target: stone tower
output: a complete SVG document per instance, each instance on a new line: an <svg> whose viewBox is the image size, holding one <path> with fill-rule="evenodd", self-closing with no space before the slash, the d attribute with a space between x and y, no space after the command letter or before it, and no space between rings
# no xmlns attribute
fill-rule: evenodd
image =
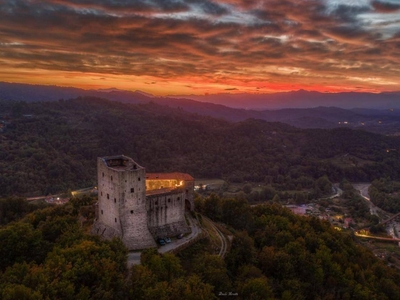
<svg viewBox="0 0 400 300"><path fill-rule="evenodd" d="M145 169L130 158L122 155L98 158L97 164L98 176L98 218L92 229L92 233L98 234L108 239L115 237L121 237L126 247L130 250L143 249L157 246L148 228L147 220L146 199L146 176Z"/></svg>

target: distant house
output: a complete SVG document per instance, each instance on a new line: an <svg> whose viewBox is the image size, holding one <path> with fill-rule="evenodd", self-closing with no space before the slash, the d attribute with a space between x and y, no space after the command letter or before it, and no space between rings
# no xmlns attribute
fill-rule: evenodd
<svg viewBox="0 0 400 300"><path fill-rule="evenodd" d="M306 207L302 207L294 205L287 205L286 207L290 209L294 214L301 215L305 215L306 213Z"/></svg>
<svg viewBox="0 0 400 300"><path fill-rule="evenodd" d="M63 198L48 196L45 200L47 203L52 204L61 205L67 203L69 200L69 198Z"/></svg>

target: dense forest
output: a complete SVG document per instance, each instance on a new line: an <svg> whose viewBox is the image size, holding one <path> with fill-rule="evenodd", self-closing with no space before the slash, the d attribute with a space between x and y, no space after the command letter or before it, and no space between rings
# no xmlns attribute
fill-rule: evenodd
<svg viewBox="0 0 400 300"><path fill-rule="evenodd" d="M280 299L396 299L400 297L399 273L396 269L387 267L382 261L378 261L372 253L362 247L355 244L351 235L336 231L329 223L313 217L302 217L294 215L286 209L276 204L269 205L249 206L244 199L223 199L214 195L202 200L197 200L198 209L212 218L225 223L236 229L232 247L225 260L228 274L232 274L235 279L232 283L245 299L251 299L251 294L246 295L246 291L257 292L257 283L265 289L266 295ZM263 299L261 295L257 299Z"/></svg>
<svg viewBox="0 0 400 300"><path fill-rule="evenodd" d="M353 237L334 230L329 223L318 219L296 216L278 204L251 206L241 198L227 199L212 195L206 198L197 198L196 203L200 211L216 221L225 222L233 237L231 248L225 258L214 255L208 239L204 239L176 255L158 253L153 249L143 251L140 264L127 269L127 251L120 240L103 241L86 233L93 220L93 209L91 205L97 199L88 197L73 199L65 205L39 208L27 214L25 208L13 206L14 215L21 215L22 218L0 227L0 299L7 299L166 299L217 299L218 295L232 293L239 299L400 299L400 273L375 257L372 253L353 242ZM6 199L17 204L18 199Z"/></svg>
<svg viewBox="0 0 400 300"><path fill-rule="evenodd" d="M217 299L218 295L231 292L241 299L400 299L400 273L375 257L371 252L355 244L353 235L336 231L326 222L313 217L299 217L275 203L251 206L244 197L224 198L213 194L195 199L197 211L217 222L224 223L232 236L231 246L225 258L217 256L209 238L204 239L176 255L159 253L153 249L142 252L141 265L127 267L127 251L120 240L105 241L87 234L94 218L93 203L97 200L91 197L73 198L64 206L31 204L20 198L8 197L0 200L0 299ZM187 172L196 177L219 177L234 183L255 182L266 183L257 200L285 197L287 190L297 191L295 202L302 203L312 194L317 198L332 191L332 181L340 181L344 199L364 218L369 208L356 197L350 183L342 178L360 181L388 177L374 182L372 186L382 193L396 192L397 186L385 184L400 178L399 139L350 129L304 130L281 124L251 119L237 123L192 114L152 103L135 105L117 103L95 98L80 98L46 103L0 102L2 130L0 134L0 195L36 195L61 192L96 184L96 157L123 153L132 157L150 172L176 171ZM244 194L250 199L254 195L249 184ZM309 189L312 193L306 195L303 189Z"/></svg>
<svg viewBox="0 0 400 300"><path fill-rule="evenodd" d="M152 103L135 105L123 104L95 98L79 98L65 101L28 103L0 101L1 121L4 126L0 135L0 195L37 195L62 192L72 189L96 185L96 157L123 153L132 157L150 172L181 171L190 173L196 178L207 177L222 178L232 182L263 182L272 183L285 189L304 188L322 176L327 175L331 181L340 181L344 178L353 181L364 181L382 177L400 178L400 139L344 128L328 130L316 129L299 129L280 123L273 123L252 119L237 123L192 114Z"/></svg>
<svg viewBox="0 0 400 300"><path fill-rule="evenodd" d="M377 206L382 209L389 212L394 213L400 213L400 182L391 180L390 178L381 178L373 181L369 189L369 193L371 201Z"/></svg>

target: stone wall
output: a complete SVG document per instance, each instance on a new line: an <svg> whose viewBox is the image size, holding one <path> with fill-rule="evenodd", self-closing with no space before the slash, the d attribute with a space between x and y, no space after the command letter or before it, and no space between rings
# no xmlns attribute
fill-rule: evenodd
<svg viewBox="0 0 400 300"><path fill-rule="evenodd" d="M147 226L147 218L145 188L145 169L130 160L134 167L109 167L106 162L107 158L98 158L98 213L99 217L94 227L96 231L100 228L106 228L106 232L112 228L115 236L118 233L129 250L143 249L156 246L155 242L150 233Z"/></svg>
<svg viewBox="0 0 400 300"><path fill-rule="evenodd" d="M164 236L172 236L190 231L190 229L186 224L184 215L185 213L185 190L182 188L176 189L166 193L161 194L149 195L147 197L147 212L148 226L150 231L156 238Z"/></svg>
<svg viewBox="0 0 400 300"><path fill-rule="evenodd" d="M98 235L105 239L110 240L115 237L120 237L122 236L121 232L116 230L112 227L110 227L104 224L97 221L94 224L92 227L91 232L93 234Z"/></svg>
<svg viewBox="0 0 400 300"><path fill-rule="evenodd" d="M103 159L99 158L97 163L98 175L98 222L103 224L113 229L118 232L121 232L121 227L119 213L119 208L117 204L117 200L119 200L119 172L115 170L108 168Z"/></svg>
<svg viewBox="0 0 400 300"><path fill-rule="evenodd" d="M194 211L195 206L194 203L194 180L192 181L186 181L184 182L185 200L186 200L190 203L190 207L188 208L190 211Z"/></svg>
<svg viewBox="0 0 400 300"><path fill-rule="evenodd" d="M136 170L121 173L121 191L119 209L121 219L122 233L123 234L122 238L124 243L129 250L143 249L156 246L156 244L148 229L147 224L146 198L145 177L145 172L144 167Z"/></svg>
<svg viewBox="0 0 400 300"><path fill-rule="evenodd" d="M94 223L91 232L107 239L120 236L128 250L135 250L156 247L155 238L169 236L190 232L190 228L185 222L185 209L194 210L193 196L194 182L189 174L173 173L191 180L169 179L146 179L145 169L126 156L120 155L119 156L98 158L97 164L98 172L98 200L95 225ZM148 193L146 197L146 188Z"/></svg>
<svg viewBox="0 0 400 300"><path fill-rule="evenodd" d="M177 236L181 233L190 233L191 231L190 227L187 225L186 221L179 221L181 222L177 222L155 227L149 227L149 229L151 233L154 237L155 239L160 238Z"/></svg>

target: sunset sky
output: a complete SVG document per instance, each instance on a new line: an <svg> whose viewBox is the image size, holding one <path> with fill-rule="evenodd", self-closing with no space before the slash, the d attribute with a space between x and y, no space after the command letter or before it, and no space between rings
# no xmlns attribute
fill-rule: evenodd
<svg viewBox="0 0 400 300"><path fill-rule="evenodd" d="M80 87L87 89L108 88L112 87L129 90L140 90L157 95L232 93L265 93L303 89L328 92L349 91L369 91L374 92L400 90L400 0L270 0L262 1L242 0L188 1L170 0L113 1L109 0L33 0L29 1L9 0L0 0L0 81Z"/></svg>

